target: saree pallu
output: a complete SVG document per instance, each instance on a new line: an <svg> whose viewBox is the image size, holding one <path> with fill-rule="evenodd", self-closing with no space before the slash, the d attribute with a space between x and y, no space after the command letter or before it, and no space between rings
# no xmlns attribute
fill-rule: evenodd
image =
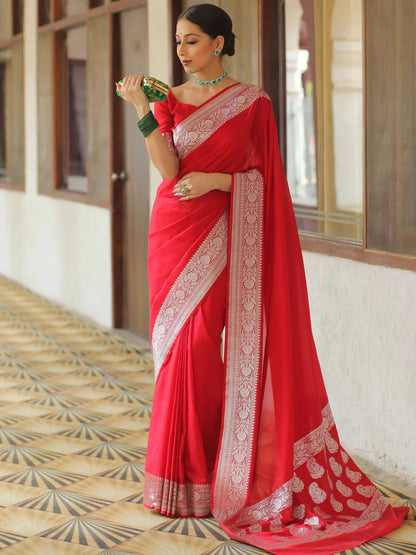
<svg viewBox="0 0 416 555"><path fill-rule="evenodd" d="M296 223L278 145L276 126L270 101L261 88L236 83L196 109L175 100L172 94L156 113L167 141L180 158L180 177L192 171L232 173L232 195L215 191L192 201L180 202L172 195L174 181L161 182L152 214L149 238L149 273L151 304L151 332L157 378L146 465L144 503L149 507L171 516L206 516L211 513L230 536L273 553L334 554L389 532L400 525L408 509L393 509L341 446L328 401L312 335L304 270ZM225 322L226 336L224 364L220 354L221 332Z"/></svg>

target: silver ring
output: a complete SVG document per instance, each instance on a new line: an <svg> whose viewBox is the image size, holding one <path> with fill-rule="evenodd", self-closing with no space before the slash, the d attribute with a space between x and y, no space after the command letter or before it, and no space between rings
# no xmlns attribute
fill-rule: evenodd
<svg viewBox="0 0 416 555"><path fill-rule="evenodd" d="M189 195L190 191L190 189L186 186L181 186L179 190L181 194L183 194L185 196Z"/></svg>

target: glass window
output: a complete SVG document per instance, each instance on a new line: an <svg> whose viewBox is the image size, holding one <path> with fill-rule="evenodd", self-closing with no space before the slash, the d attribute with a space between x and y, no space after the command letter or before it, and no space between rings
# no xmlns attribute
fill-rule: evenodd
<svg viewBox="0 0 416 555"><path fill-rule="evenodd" d="M87 141L86 109L87 89L86 83L87 57L87 37L85 25L62 32L62 47L61 51L62 59L61 92L60 99L61 103L62 125L63 134L62 141L62 167L61 186L73 191L82 192L87 192L87 178L86 163Z"/></svg>
<svg viewBox="0 0 416 555"><path fill-rule="evenodd" d="M13 0L13 34L19 34L23 32L23 0Z"/></svg>
<svg viewBox="0 0 416 555"><path fill-rule="evenodd" d="M6 107L6 84L8 69L8 64L7 60L9 57L9 51L3 49L0 53L0 177L3 177L7 175L7 162L6 145L7 123L6 116L7 112Z"/></svg>
<svg viewBox="0 0 416 555"><path fill-rule="evenodd" d="M52 19L51 14L51 1L49 0L39 0L38 5L38 21L40 26L45 25L50 23Z"/></svg>
<svg viewBox="0 0 416 555"><path fill-rule="evenodd" d="M66 17L84 12L89 8L89 4L88 0L60 0L60 12L59 14L61 18Z"/></svg>
<svg viewBox="0 0 416 555"><path fill-rule="evenodd" d="M12 37L13 31L13 5L11 0L0 0L0 40L6 40Z"/></svg>
<svg viewBox="0 0 416 555"><path fill-rule="evenodd" d="M12 42L10 48L0 50L0 180L10 185L22 186L24 182L24 127L23 104L23 45L22 40Z"/></svg>
<svg viewBox="0 0 416 555"><path fill-rule="evenodd" d="M287 174L299 229L306 233L340 238L355 242L363 242L363 125L362 40L362 0L285 0L286 78L286 134Z"/></svg>
<svg viewBox="0 0 416 555"><path fill-rule="evenodd" d="M416 45L415 40L416 18L416 5L414 0L382 0L367 0L366 5L367 39L367 60L366 69L367 91L367 232L367 247L374 249L412 255L416 256L416 115L415 94L416 72Z"/></svg>

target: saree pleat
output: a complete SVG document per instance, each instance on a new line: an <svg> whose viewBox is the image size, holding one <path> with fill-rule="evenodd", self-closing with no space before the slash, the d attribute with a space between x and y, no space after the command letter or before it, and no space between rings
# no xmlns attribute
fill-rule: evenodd
<svg viewBox="0 0 416 555"><path fill-rule="evenodd" d="M173 183L164 181L159 189L152 215L149 243L149 272L152 308L151 328L157 378L146 465L145 504L173 516L205 516L211 512L230 536L276 554L282 551L299 555L315 553L332 555L384 534L399 526L408 509L393 509L342 448L325 389L312 334L305 277L297 228L279 149L275 122L270 101L261 88L239 84L229 87L198 108L182 104L171 95L157 109L162 132L181 160L178 178L192 171L232 173L232 195L214 191L190 202L180 202L172 195ZM222 326L226 329L225 361L220 356Z"/></svg>
<svg viewBox="0 0 416 555"><path fill-rule="evenodd" d="M223 397L224 365L220 354L221 334L224 322L226 302L226 272L224 269L208 293L189 318L176 340L160 372L155 393L149 438L144 499L144 504L165 514L172 515L205 517L210 514L210 496L211 484L217 453L221 422L221 410Z"/></svg>

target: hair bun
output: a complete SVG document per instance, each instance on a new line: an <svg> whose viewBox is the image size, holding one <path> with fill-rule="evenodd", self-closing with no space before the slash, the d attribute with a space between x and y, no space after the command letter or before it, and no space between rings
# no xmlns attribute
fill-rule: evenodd
<svg viewBox="0 0 416 555"><path fill-rule="evenodd" d="M224 45L221 54L225 54L231 56L235 55L235 35L232 31L232 21L229 15L221 8L212 4L204 3L194 5L184 10L178 17L178 21L184 18L193 23L199 26L202 31L210 36L214 39L219 35L224 36Z"/></svg>
<svg viewBox="0 0 416 555"><path fill-rule="evenodd" d="M225 39L223 51L226 55L233 56L235 53L235 35L232 31Z"/></svg>

